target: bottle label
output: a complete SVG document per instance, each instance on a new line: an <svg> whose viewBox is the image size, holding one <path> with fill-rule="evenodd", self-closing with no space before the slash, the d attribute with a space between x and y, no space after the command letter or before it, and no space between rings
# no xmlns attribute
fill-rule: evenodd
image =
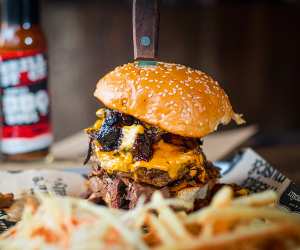
<svg viewBox="0 0 300 250"><path fill-rule="evenodd" d="M2 110L1 119L2 126L1 133L1 152L7 154L12 154L25 153L47 148L52 142L52 133L50 124L49 107L50 109L49 94L47 84L47 78L48 74L47 67L47 59L46 54L42 51L30 50L32 51L14 51L0 54L0 79L1 101Z"/></svg>

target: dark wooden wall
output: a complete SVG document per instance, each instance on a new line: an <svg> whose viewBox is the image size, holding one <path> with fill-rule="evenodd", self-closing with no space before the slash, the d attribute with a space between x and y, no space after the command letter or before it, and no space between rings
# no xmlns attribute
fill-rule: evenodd
<svg viewBox="0 0 300 250"><path fill-rule="evenodd" d="M236 111L244 113L249 123L257 123L263 131L272 131L276 133L299 129L300 125L299 109L300 105L299 93L300 89L299 75L300 37L300 10L298 5L294 3L277 4L263 3L241 4L236 1L218 4L200 4L200 2L210 3L210 1L188 1L184 4L165 0L161 7L161 23L159 53L161 60L185 64L202 70L214 76L226 90L231 99ZM99 105L92 95L97 80L114 67L132 60L133 53L131 27L131 12L130 1L49 1L43 1L43 25L49 41L52 97L53 103L53 119L56 139L62 138L87 126L94 121L94 113Z"/></svg>

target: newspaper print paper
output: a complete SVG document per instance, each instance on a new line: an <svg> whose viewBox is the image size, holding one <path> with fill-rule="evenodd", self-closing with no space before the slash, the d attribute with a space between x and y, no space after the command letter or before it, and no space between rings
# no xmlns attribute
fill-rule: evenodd
<svg viewBox="0 0 300 250"><path fill-rule="evenodd" d="M27 193L32 194L37 191L40 192L47 192L58 195L66 195L70 196L79 197L86 193L87 189L86 180L83 175L79 174L79 173L54 170L28 170L21 172L8 172L0 171L0 193L13 193L16 199L20 198L22 194ZM9 220L9 218L5 211L0 210L0 233L6 231L7 229L15 224L15 222Z"/></svg>
<svg viewBox="0 0 300 250"><path fill-rule="evenodd" d="M283 208L291 212L300 213L300 188L295 185L290 179L285 176L272 166L264 159L251 149L249 148L243 151L242 153L235 156L230 164L228 164L226 168L222 169L223 175L220 182L225 183L235 183L249 189L253 192L260 192L266 190L271 189L277 192L279 196L279 201L278 205Z"/></svg>
<svg viewBox="0 0 300 250"><path fill-rule="evenodd" d="M14 193L15 198L19 198L22 194L27 193L33 193L37 190L41 192L50 192L59 195L66 195L78 197L87 191L87 187L85 182L85 178L81 175L77 173L68 172L56 170L25 170L27 171L13 173L9 172L0 172L0 193Z"/></svg>

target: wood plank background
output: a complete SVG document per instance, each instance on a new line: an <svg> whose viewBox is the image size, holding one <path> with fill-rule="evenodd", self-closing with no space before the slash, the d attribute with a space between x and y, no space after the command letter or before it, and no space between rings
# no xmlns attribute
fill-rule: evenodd
<svg viewBox="0 0 300 250"><path fill-rule="evenodd" d="M159 58L164 61L177 62L200 69L214 76L228 92L236 111L244 113L249 124L257 123L263 132L283 133L288 130L297 130L300 126L300 118L298 114L300 105L299 93L300 89L299 78L300 34L299 30L300 22L298 5L292 3L286 4L262 4L255 0L253 4L239 4L239 0L232 4L198 4L205 1L184 1L186 4L175 4L181 1L163 1L161 8L161 25L159 47ZM43 5L43 25L49 40L53 120L56 139L61 139L89 125L94 119L94 112L100 106L92 95L97 80L116 66L132 60L133 54L130 1L110 1L106 0L96 1L89 0L81 1L44 0Z"/></svg>

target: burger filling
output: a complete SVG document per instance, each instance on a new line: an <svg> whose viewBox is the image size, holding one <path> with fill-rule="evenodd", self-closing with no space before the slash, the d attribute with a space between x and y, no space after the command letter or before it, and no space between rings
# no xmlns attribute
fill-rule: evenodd
<svg viewBox="0 0 300 250"><path fill-rule="evenodd" d="M98 119L91 128L85 129L90 138L90 147L88 156L86 162L91 158L94 163L92 176L90 182L97 180L97 188L93 185L93 191L99 190L99 183L102 182L101 189L111 191L117 188L118 194L123 193L119 190L138 189L147 189L146 193L150 193L157 188L161 189L168 186L168 193L176 192L188 186L198 186L206 184L210 180L218 178L218 170L208 164L201 149L202 143L200 139L184 137L167 132L143 122L129 115L123 114L114 110L106 109L101 109L96 112ZM128 191L125 195L120 196L128 198ZM114 189L107 187L116 185ZM142 184L143 188L135 186ZM111 200L118 200L123 199L116 199L108 198ZM120 205L123 202L116 202Z"/></svg>

